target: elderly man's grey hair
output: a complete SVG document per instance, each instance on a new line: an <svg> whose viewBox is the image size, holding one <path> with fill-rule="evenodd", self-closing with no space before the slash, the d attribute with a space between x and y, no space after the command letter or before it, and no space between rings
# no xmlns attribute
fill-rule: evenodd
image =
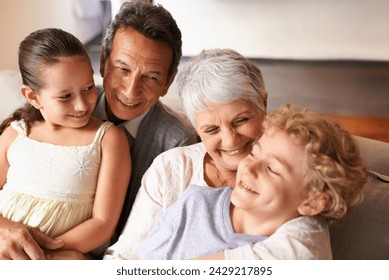
<svg viewBox="0 0 389 280"><path fill-rule="evenodd" d="M209 50L204 50L198 55L189 60L178 73L177 78L178 92L185 112L192 125L196 127L195 118L195 112L206 112L208 109L207 104L211 103L218 104L227 104L239 100L250 102L254 109L266 115L267 101L267 93L260 69L251 61L232 49L211 49Z"/></svg>

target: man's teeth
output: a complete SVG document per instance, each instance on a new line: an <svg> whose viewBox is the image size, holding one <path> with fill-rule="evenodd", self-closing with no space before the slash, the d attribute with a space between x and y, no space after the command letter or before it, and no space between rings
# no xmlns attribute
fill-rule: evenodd
<svg viewBox="0 0 389 280"><path fill-rule="evenodd" d="M120 102L126 106L131 107L137 106L136 105L138 104L131 103L127 103L123 101Z"/></svg>

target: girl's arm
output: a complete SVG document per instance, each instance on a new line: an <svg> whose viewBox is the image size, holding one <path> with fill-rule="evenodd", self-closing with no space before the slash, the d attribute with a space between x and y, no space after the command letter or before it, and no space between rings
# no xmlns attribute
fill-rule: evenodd
<svg viewBox="0 0 389 280"><path fill-rule="evenodd" d="M9 168L9 164L7 158L7 153L9 148L16 138L17 137L17 133L13 128L9 127L4 130L4 131L0 136L0 190L1 190L6 182L7 174Z"/></svg>
<svg viewBox="0 0 389 280"><path fill-rule="evenodd" d="M125 134L119 128L112 126L105 134L102 140L101 146L102 150L101 155L101 162L94 204L91 218L57 238L64 241L63 250L76 250L82 253L86 253L102 245L109 240L113 234L120 215L131 175L131 161L129 147Z"/></svg>

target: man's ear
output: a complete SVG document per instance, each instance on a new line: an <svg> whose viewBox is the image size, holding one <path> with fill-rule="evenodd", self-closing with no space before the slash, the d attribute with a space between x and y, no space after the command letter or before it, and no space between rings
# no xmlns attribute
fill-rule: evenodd
<svg viewBox="0 0 389 280"><path fill-rule="evenodd" d="M38 94L33 91L30 87L26 85L22 85L21 88L21 92L24 97L27 101L29 103L37 109L39 109L38 110L42 108L42 106L39 100L38 95Z"/></svg>
<svg viewBox="0 0 389 280"><path fill-rule="evenodd" d="M161 97L165 96L168 91L169 88L173 82L177 73L177 71L173 72L175 73L172 73L168 79L164 87L164 92L159 96Z"/></svg>
<svg viewBox="0 0 389 280"><path fill-rule="evenodd" d="M101 77L104 77L105 63L104 55L104 51L105 49L103 45L102 47L100 57L100 71Z"/></svg>
<svg viewBox="0 0 389 280"><path fill-rule="evenodd" d="M312 216L320 214L323 210L325 210L329 201L329 197L327 193L323 192L317 192L310 194L308 198L302 202L298 208L298 211L301 215L306 216Z"/></svg>

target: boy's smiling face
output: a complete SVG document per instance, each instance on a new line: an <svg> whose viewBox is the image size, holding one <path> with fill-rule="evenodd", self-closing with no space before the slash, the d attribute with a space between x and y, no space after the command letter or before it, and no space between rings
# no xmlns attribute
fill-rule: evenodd
<svg viewBox="0 0 389 280"><path fill-rule="evenodd" d="M254 145L251 153L239 163L237 177L237 183L231 195L231 201L233 205L259 218L263 218L267 220L271 220L277 223L283 223L300 215L298 209L303 202L302 192L304 185L304 180L307 168L305 147L299 143L295 137L289 135L284 131L274 128L270 128L265 130L264 134Z"/></svg>

